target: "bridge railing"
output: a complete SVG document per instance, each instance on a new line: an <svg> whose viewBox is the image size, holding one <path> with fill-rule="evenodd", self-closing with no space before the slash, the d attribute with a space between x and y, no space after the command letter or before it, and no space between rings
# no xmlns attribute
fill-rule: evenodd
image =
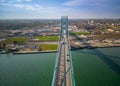
<svg viewBox="0 0 120 86"><path fill-rule="evenodd" d="M70 44L70 42L67 37L68 47L70 60L70 68L72 80L72 86L75 86L75 82L74 73L72 60L71 49ZM69 36L69 33L68 34Z"/></svg>
<svg viewBox="0 0 120 86"><path fill-rule="evenodd" d="M58 71L59 64L59 60L61 49L61 35L58 41L59 45L57 49L57 53L56 57L54 70L53 75L52 83L51 86L55 86L56 82L56 78Z"/></svg>

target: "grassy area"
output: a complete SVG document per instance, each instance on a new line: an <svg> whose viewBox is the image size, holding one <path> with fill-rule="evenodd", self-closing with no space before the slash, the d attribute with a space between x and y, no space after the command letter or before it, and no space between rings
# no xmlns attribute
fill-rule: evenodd
<svg viewBox="0 0 120 86"><path fill-rule="evenodd" d="M40 44L40 50L44 51L45 50L57 50L58 45L56 44Z"/></svg>
<svg viewBox="0 0 120 86"><path fill-rule="evenodd" d="M10 38L5 41L7 43L22 43L26 42L26 38L24 37L17 37L13 38Z"/></svg>
<svg viewBox="0 0 120 86"><path fill-rule="evenodd" d="M88 35L90 33L88 32L70 32L70 35Z"/></svg>
<svg viewBox="0 0 120 86"><path fill-rule="evenodd" d="M40 37L36 37L41 41L58 41L59 39L59 37L57 36L38 36Z"/></svg>
<svg viewBox="0 0 120 86"><path fill-rule="evenodd" d="M2 41L0 41L0 44L2 44Z"/></svg>
<svg viewBox="0 0 120 86"><path fill-rule="evenodd" d="M108 30L106 29L102 28L104 29L102 29L99 31L105 32Z"/></svg>

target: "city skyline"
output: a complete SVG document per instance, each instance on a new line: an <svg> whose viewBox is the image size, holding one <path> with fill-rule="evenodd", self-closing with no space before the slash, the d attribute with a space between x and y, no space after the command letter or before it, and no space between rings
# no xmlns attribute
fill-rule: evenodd
<svg viewBox="0 0 120 86"><path fill-rule="evenodd" d="M110 0L112 1L106 0L39 0L41 1L35 0L0 0L0 19L58 19L62 16L69 16L69 18L73 19L77 19L98 18L120 18L120 5L119 7L120 1L118 0Z"/></svg>

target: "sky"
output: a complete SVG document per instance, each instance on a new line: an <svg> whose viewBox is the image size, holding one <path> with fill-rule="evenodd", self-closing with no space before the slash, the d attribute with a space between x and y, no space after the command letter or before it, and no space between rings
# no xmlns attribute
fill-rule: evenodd
<svg viewBox="0 0 120 86"><path fill-rule="evenodd" d="M60 19L62 15L63 16L67 16L72 19L93 19L100 18L98 19L105 18L120 18L120 0L0 0L0 19Z"/></svg>

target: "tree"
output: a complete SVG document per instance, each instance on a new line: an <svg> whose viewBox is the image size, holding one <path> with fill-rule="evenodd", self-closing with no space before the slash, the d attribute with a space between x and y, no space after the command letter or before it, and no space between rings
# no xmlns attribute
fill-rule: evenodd
<svg viewBox="0 0 120 86"><path fill-rule="evenodd" d="M14 41L13 44L15 45L19 42L16 41Z"/></svg>

